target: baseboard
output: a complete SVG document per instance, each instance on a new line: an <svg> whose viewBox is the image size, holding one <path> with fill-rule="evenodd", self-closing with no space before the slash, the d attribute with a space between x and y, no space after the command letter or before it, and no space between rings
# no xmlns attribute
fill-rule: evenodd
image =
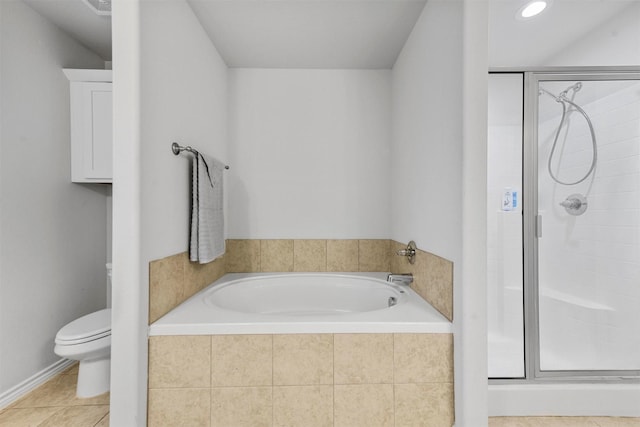
<svg viewBox="0 0 640 427"><path fill-rule="evenodd" d="M540 384L533 385L520 384L516 385L489 385L488 402L489 416L607 416L640 417L640 384Z"/></svg>
<svg viewBox="0 0 640 427"><path fill-rule="evenodd" d="M63 371L74 363L75 361L67 359L61 359L15 386L0 395L0 409L4 408L45 382L57 374Z"/></svg>

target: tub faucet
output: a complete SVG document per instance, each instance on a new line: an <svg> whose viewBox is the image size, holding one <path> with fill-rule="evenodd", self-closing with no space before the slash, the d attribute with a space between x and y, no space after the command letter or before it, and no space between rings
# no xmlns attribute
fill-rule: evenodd
<svg viewBox="0 0 640 427"><path fill-rule="evenodd" d="M410 286L413 281L413 277L411 273L397 274L392 273L387 275L387 282L394 284L398 284L406 286Z"/></svg>

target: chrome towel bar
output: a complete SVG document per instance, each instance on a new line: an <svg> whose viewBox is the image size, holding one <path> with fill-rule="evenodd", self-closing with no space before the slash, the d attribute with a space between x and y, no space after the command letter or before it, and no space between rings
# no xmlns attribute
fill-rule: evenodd
<svg viewBox="0 0 640 427"><path fill-rule="evenodd" d="M171 149L174 155L178 155L183 151L187 151L195 155L198 155L199 153L198 151L190 146L182 146L177 143L178 142L173 142L171 145ZM225 169L230 169L229 165L225 165Z"/></svg>

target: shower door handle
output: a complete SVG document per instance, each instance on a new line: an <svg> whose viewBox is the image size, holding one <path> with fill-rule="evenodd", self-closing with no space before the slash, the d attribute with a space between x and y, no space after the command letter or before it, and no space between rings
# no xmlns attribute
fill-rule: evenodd
<svg viewBox="0 0 640 427"><path fill-rule="evenodd" d="M542 236L542 215L538 214L535 218L536 218L535 227L535 233L537 238L541 238Z"/></svg>

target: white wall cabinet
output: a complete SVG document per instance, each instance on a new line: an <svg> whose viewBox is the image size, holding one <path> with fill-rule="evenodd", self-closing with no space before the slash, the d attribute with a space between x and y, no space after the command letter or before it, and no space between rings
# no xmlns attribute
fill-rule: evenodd
<svg viewBox="0 0 640 427"><path fill-rule="evenodd" d="M112 70L91 70L65 69L64 72L70 82L71 143L71 182L86 183L112 183L112 149L113 145L112 118Z"/></svg>

